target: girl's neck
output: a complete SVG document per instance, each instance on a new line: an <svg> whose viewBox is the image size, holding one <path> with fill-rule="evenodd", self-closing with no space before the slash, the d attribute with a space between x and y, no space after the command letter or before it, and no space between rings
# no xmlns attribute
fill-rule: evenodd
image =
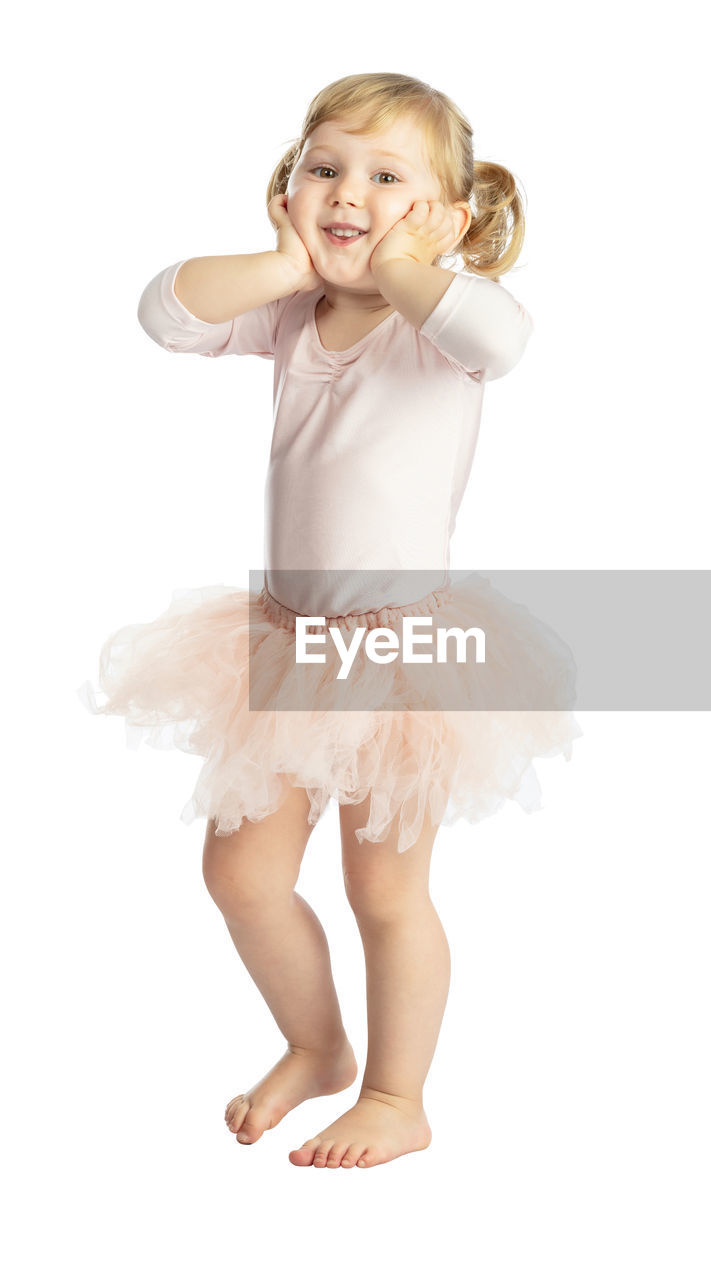
<svg viewBox="0 0 711 1280"><path fill-rule="evenodd" d="M323 281L324 295L324 307L343 316L369 315L387 309L392 309L383 296L377 292L361 292L343 289Z"/></svg>

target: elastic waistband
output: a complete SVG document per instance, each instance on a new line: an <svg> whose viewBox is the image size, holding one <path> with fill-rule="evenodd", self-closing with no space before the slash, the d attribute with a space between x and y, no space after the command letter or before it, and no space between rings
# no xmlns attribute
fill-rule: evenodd
<svg viewBox="0 0 711 1280"><path fill-rule="evenodd" d="M336 626L342 630L353 630L361 625L369 629L381 627L397 628L398 624L404 616L430 616L453 598L453 586L448 586L436 590L428 594L419 601L401 606L387 606L374 611L325 617L325 628ZM264 586L258 594L258 601L271 621L287 630L295 630L297 616L302 616L276 600ZM319 627L314 627L313 631L318 631Z"/></svg>

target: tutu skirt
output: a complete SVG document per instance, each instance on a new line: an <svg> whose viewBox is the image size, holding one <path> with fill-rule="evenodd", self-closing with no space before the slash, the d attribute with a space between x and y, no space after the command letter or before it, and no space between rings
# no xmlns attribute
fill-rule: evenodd
<svg viewBox="0 0 711 1280"><path fill-rule="evenodd" d="M573 740L583 733L573 715L576 670L571 650L547 625L500 593L482 575L470 574L462 583L435 591L414 604L325 619L325 627L337 626L348 644L356 627L400 629L403 615L431 617L436 627L472 627L473 620L486 633L487 661L432 665L369 662L361 643L345 683L336 679L342 660L335 645L325 646L323 663L294 663L296 614L277 601L264 586L259 592L219 585L174 590L169 607L154 621L125 626L111 634L100 651L100 690L87 681L77 692L89 712L125 716L128 746L175 747L205 758L193 793L180 816L186 824L201 816L214 819L218 836L238 830L244 818L256 823L279 808L289 785L306 789L310 802L309 822L315 825L333 796L340 805L370 800L367 822L355 832L359 840L377 843L396 835L400 853L414 845L425 823L450 825L462 818L474 823L495 812L509 798L528 812L541 808L541 794L532 759L561 753L570 760Z"/></svg>

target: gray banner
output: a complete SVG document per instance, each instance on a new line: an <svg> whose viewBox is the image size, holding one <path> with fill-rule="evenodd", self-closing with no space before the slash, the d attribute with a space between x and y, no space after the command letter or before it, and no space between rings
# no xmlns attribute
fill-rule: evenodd
<svg viewBox="0 0 711 1280"><path fill-rule="evenodd" d="M370 710L374 709L493 710L710 710L711 570L674 570L415 571L399 570L250 572L250 708ZM325 619L305 626L304 617Z"/></svg>

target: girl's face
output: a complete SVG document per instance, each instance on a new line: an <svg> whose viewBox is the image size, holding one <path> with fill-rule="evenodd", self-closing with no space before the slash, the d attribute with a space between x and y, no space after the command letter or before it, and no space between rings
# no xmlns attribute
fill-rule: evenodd
<svg viewBox="0 0 711 1280"><path fill-rule="evenodd" d="M322 122L309 136L287 187L287 208L290 219L309 252L316 272L326 281L346 288L375 291L375 283L368 263L379 241L407 214L417 200L435 201L441 198L440 184L430 170L421 132L413 121L403 118L374 137L347 134L337 121ZM333 223L350 223L366 233L346 243L333 243L323 229Z"/></svg>

